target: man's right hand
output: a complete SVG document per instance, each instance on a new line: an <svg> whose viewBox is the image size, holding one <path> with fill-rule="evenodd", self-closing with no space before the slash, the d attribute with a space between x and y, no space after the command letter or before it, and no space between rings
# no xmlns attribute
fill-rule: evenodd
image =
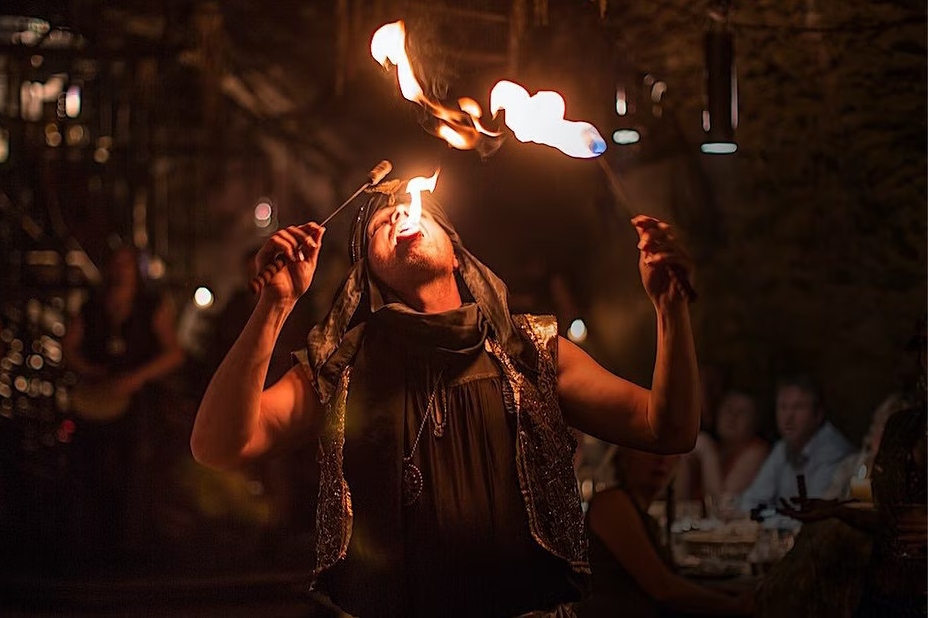
<svg viewBox="0 0 928 618"><path fill-rule="evenodd" d="M298 226L290 226L280 230L270 237L256 255L256 264L259 272L281 255L286 261L286 265L278 271L262 288L261 297L290 304L295 303L309 287L313 279L325 229L313 222Z"/></svg>

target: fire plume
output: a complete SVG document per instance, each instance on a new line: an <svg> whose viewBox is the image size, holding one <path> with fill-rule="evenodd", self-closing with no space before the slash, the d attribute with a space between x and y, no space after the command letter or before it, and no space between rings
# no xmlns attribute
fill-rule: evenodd
<svg viewBox="0 0 928 618"><path fill-rule="evenodd" d="M401 93L405 99L420 105L430 114L432 121L428 130L445 141L452 147L463 150L475 149L481 146L482 136L498 137L501 133L488 130L478 120L482 115L482 111L476 101L465 98L459 99L459 109L455 110L444 106L426 95L413 70L412 65L406 51L406 35L404 22L398 21L380 27L374 34L371 41L371 56L386 69L395 66Z"/></svg>
<svg viewBox="0 0 928 618"><path fill-rule="evenodd" d="M532 95L522 86L513 82L502 80L494 86L490 94L490 111L494 118L501 109L505 109L505 122L519 141L543 144L557 148L567 155L577 158L591 158L601 155L606 149L606 143L595 127L588 122L564 120L566 109L564 99L559 93L552 91L539 91Z"/></svg>

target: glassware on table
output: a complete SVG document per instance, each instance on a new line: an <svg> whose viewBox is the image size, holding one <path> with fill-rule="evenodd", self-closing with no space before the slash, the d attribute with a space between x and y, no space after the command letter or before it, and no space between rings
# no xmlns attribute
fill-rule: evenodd
<svg viewBox="0 0 928 618"><path fill-rule="evenodd" d="M719 496L707 495L704 499L705 515L707 519L728 522L733 520L742 518L744 514L739 509L739 502L736 496L729 494L723 494Z"/></svg>

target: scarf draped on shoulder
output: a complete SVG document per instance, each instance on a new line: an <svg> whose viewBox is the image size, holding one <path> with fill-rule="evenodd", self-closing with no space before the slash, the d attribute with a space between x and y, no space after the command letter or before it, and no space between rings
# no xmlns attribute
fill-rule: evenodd
<svg viewBox="0 0 928 618"><path fill-rule="evenodd" d="M384 182L370 190L371 196L359 210L350 232L350 254L352 266L327 315L308 335L306 361L312 371L312 381L322 402L327 403L334 393L337 382L346 367L350 365L360 345L365 327L372 314L384 306L383 296L370 274L366 257L368 237L366 231L372 216L381 209L395 206L406 185L404 181L393 180ZM459 265L458 278L489 324L493 337L511 358L530 374L536 374L538 361L536 348L513 323L508 304L508 291L505 283L466 249L443 208L429 193L422 196L423 207L450 237Z"/></svg>

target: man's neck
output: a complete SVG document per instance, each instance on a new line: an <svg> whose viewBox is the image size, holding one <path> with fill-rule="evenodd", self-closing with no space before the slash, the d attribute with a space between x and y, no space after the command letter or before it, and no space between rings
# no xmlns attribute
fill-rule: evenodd
<svg viewBox="0 0 928 618"><path fill-rule="evenodd" d="M804 442L796 448L788 444L787 445L788 454L794 457L802 457L806 449L810 444L826 425L827 421L822 421L822 423L808 436Z"/></svg>
<svg viewBox="0 0 928 618"><path fill-rule="evenodd" d="M454 275L450 274L449 276L431 280L418 285L412 286L408 289L396 293L403 302L413 310L423 313L437 313L458 308L462 303L461 298Z"/></svg>

